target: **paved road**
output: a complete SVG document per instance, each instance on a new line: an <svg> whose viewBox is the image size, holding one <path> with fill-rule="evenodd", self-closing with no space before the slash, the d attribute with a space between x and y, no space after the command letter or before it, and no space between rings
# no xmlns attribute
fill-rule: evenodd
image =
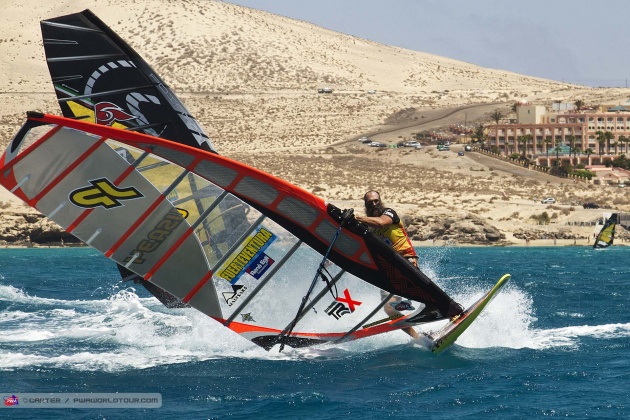
<svg viewBox="0 0 630 420"><path fill-rule="evenodd" d="M402 124L392 128L385 128L373 133L365 133L350 140L346 140L334 143L338 145L350 143L365 135L376 141L386 143L396 143L403 137L411 137L411 133L434 128L447 127L454 123L473 122L483 120L487 122L490 118L483 118L498 108L506 107L506 103L491 103L470 105L453 108L421 110L416 113L419 118L412 123ZM507 173L536 179L544 183L549 182L556 184L567 183L567 180L532 170L487 156L481 153L469 152L468 156L481 164ZM459 151L456 147L453 151Z"/></svg>
<svg viewBox="0 0 630 420"><path fill-rule="evenodd" d="M454 108L419 110L413 115L417 118L412 122L405 122L390 128L387 126L375 132L363 134L377 141L388 143L397 143L402 137L406 137L410 138L412 134L421 131L449 127L451 124L468 122L468 124L481 121L488 122L489 120L488 114L498 108L502 108L506 107L506 103L492 103L488 104L477 104L461 106Z"/></svg>
<svg viewBox="0 0 630 420"><path fill-rule="evenodd" d="M548 181L551 183L556 184L568 183L568 180L529 169L487 156L481 153L472 152L468 152L468 157L482 164L500 171L529 178L538 180L544 183Z"/></svg>

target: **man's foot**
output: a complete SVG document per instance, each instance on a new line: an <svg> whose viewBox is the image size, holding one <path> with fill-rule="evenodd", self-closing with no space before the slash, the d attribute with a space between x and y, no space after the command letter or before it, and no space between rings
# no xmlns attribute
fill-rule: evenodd
<svg viewBox="0 0 630 420"><path fill-rule="evenodd" d="M411 327L407 327L409 328L403 328L402 330L414 339L417 340L420 338L419 334Z"/></svg>

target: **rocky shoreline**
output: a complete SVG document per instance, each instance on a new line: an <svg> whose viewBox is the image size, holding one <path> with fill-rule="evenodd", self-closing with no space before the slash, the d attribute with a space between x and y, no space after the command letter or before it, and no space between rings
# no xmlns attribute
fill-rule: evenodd
<svg viewBox="0 0 630 420"><path fill-rule="evenodd" d="M38 246L83 246L83 242L71 234L67 232L58 225L41 214L32 212L14 213L0 213L0 246L21 246L25 247Z"/></svg>
<svg viewBox="0 0 630 420"><path fill-rule="evenodd" d="M591 238L577 233L566 227L551 232L537 228L519 228L510 233L503 232L477 216L469 215L459 218L435 215L416 217L402 216L410 237L415 246L502 246L525 245L585 245L592 244ZM83 242L41 214L34 212L6 212L0 213L0 246L9 247L33 247L86 246ZM630 234L621 228L618 234L619 244L630 241Z"/></svg>

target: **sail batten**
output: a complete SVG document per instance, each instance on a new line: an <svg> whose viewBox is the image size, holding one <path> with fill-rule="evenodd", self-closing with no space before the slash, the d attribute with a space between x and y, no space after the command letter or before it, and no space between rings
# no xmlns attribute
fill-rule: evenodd
<svg viewBox="0 0 630 420"><path fill-rule="evenodd" d="M50 58L46 60L50 63L67 62L73 61L71 62L99 59L118 59L126 57L124 54L96 54L94 55L82 55L61 57L55 58ZM77 45L71 42L67 42L62 45ZM59 43L49 43L46 45L59 45Z"/></svg>
<svg viewBox="0 0 630 420"><path fill-rule="evenodd" d="M46 20L41 21L41 25L63 29L68 29L74 31L76 31L102 33L102 31L98 29L94 28L89 28L75 25L60 23L52 19Z"/></svg>

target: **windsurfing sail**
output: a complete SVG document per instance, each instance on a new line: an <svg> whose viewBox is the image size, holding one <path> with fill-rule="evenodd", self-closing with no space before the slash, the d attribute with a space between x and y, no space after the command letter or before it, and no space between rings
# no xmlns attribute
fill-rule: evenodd
<svg viewBox="0 0 630 420"><path fill-rule="evenodd" d="M86 11L45 20L40 22L47 64L62 113L65 117L81 119L95 123L132 130L210 151L216 152L215 147L196 120L158 74L146 63L144 59L91 11Z"/></svg>
<svg viewBox="0 0 630 420"><path fill-rule="evenodd" d="M339 230L343 215L342 210L291 184L251 167L213 153L140 133L56 116L29 112L28 119L1 157L0 182L4 187L90 246L175 298L207 315L265 349L270 349L280 340L295 348L326 342L356 339L455 316L462 312L462 307L427 277L356 221L349 221ZM383 309L393 294L412 300L411 304L395 316L388 316ZM300 304L323 257L327 256L326 281L318 281L305 305ZM427 307L437 308L440 315L427 317L422 311Z"/></svg>
<svg viewBox="0 0 630 420"><path fill-rule="evenodd" d="M595 249L601 249L606 248L613 245L616 226L617 226L617 220L618 214L614 213L606 220L602 228L596 238L593 247Z"/></svg>

